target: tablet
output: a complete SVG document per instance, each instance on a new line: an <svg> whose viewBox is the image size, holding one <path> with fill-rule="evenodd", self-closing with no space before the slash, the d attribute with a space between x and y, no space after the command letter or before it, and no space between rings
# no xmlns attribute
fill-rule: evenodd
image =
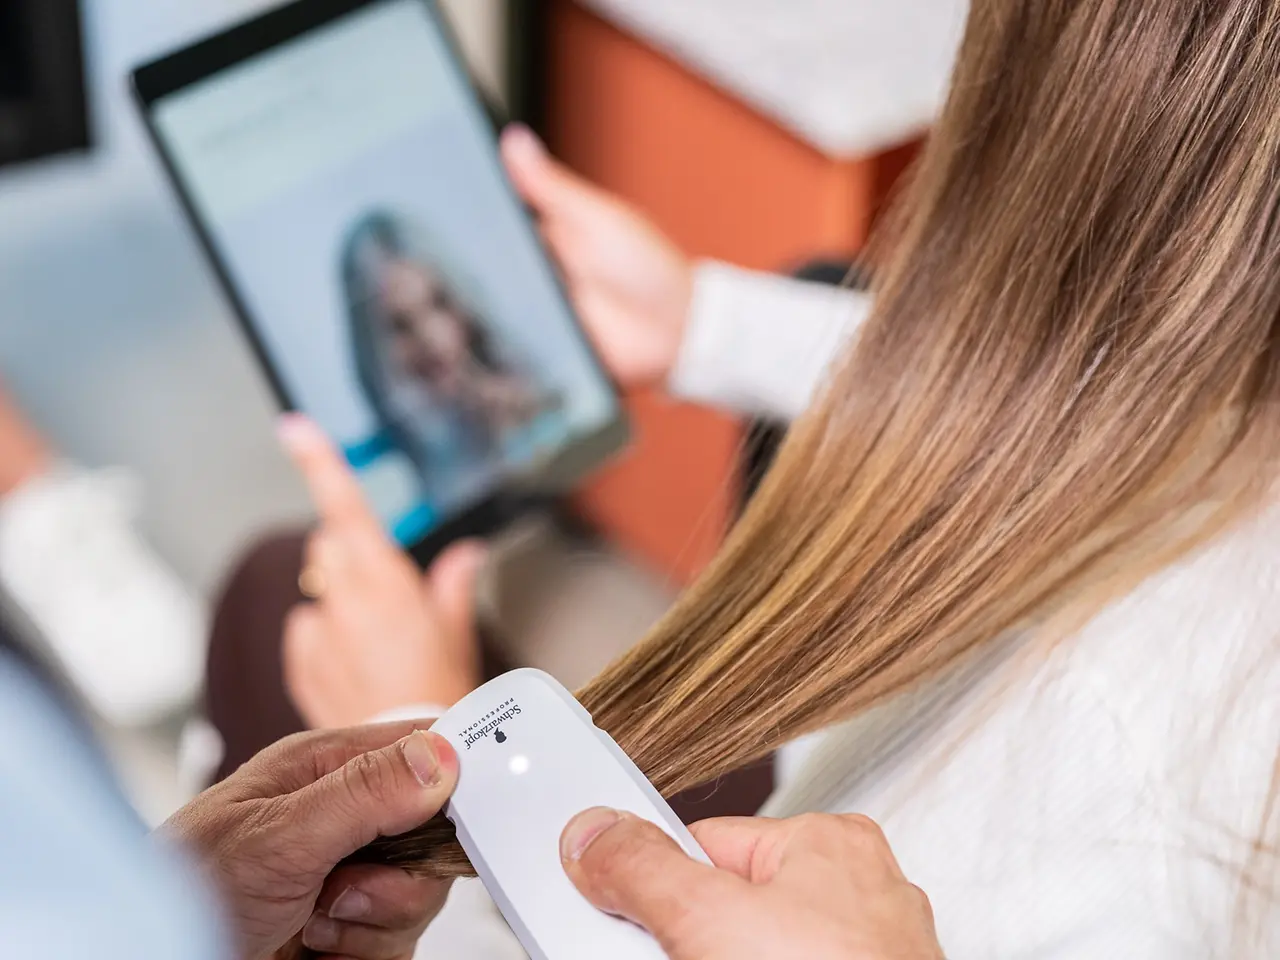
<svg viewBox="0 0 1280 960"><path fill-rule="evenodd" d="M342 447L374 508L396 541L420 554L457 535L486 532L533 500L562 492L626 443L627 430L618 393L586 341L533 224L502 169L493 126L435 3L424 0L300 0L135 70L132 83L153 140L283 407L307 413Z"/></svg>

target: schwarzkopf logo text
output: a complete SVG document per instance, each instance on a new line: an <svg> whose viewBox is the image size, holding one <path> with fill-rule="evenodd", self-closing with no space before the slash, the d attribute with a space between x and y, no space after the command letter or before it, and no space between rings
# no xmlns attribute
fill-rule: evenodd
<svg viewBox="0 0 1280 960"><path fill-rule="evenodd" d="M521 707L513 699L509 699L487 713L460 733L465 747L468 751L477 743L486 738L503 724L522 713Z"/></svg>

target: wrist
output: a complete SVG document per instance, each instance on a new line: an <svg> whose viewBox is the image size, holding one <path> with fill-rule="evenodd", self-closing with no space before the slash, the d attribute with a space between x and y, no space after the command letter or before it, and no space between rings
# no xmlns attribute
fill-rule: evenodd
<svg viewBox="0 0 1280 960"><path fill-rule="evenodd" d="M428 702L451 707L481 685L479 676L470 672L459 672L450 676L434 678L429 687L424 688L424 696L420 698L420 702Z"/></svg>
<svg viewBox="0 0 1280 960"><path fill-rule="evenodd" d="M375 716L369 717L364 721L362 725L376 725L423 720L436 720L448 711L447 705L431 702L419 702L417 703L407 703L381 712Z"/></svg>
<svg viewBox="0 0 1280 960"><path fill-rule="evenodd" d="M403 714L395 719L419 719L429 716L439 716L478 687L481 683L479 668L454 667L447 669L441 668L430 671L429 676L419 685L382 698L381 703L374 705L379 714L392 713ZM425 706L432 707L428 713L404 714L405 710L421 710Z"/></svg>
<svg viewBox="0 0 1280 960"><path fill-rule="evenodd" d="M665 335L651 382L644 386L661 386L671 378L677 367L695 304L698 270L694 261L686 257L681 260L666 314L665 321L662 325Z"/></svg>

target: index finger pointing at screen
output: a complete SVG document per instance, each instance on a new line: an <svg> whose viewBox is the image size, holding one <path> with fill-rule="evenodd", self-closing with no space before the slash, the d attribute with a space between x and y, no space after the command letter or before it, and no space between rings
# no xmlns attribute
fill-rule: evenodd
<svg viewBox="0 0 1280 960"><path fill-rule="evenodd" d="M379 521L368 506L361 488L345 459L319 428L305 416L289 413L279 420L278 432L283 446L303 476L316 509L323 522L342 525L358 525L380 531Z"/></svg>

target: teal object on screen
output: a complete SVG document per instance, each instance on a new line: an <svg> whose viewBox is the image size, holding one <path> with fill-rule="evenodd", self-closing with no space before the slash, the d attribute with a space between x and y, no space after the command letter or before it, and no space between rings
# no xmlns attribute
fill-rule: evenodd
<svg viewBox="0 0 1280 960"><path fill-rule="evenodd" d="M426 505L421 505L408 513L395 524L393 530L393 535L397 542L406 547L412 546L422 540L436 526L438 519L436 511Z"/></svg>

